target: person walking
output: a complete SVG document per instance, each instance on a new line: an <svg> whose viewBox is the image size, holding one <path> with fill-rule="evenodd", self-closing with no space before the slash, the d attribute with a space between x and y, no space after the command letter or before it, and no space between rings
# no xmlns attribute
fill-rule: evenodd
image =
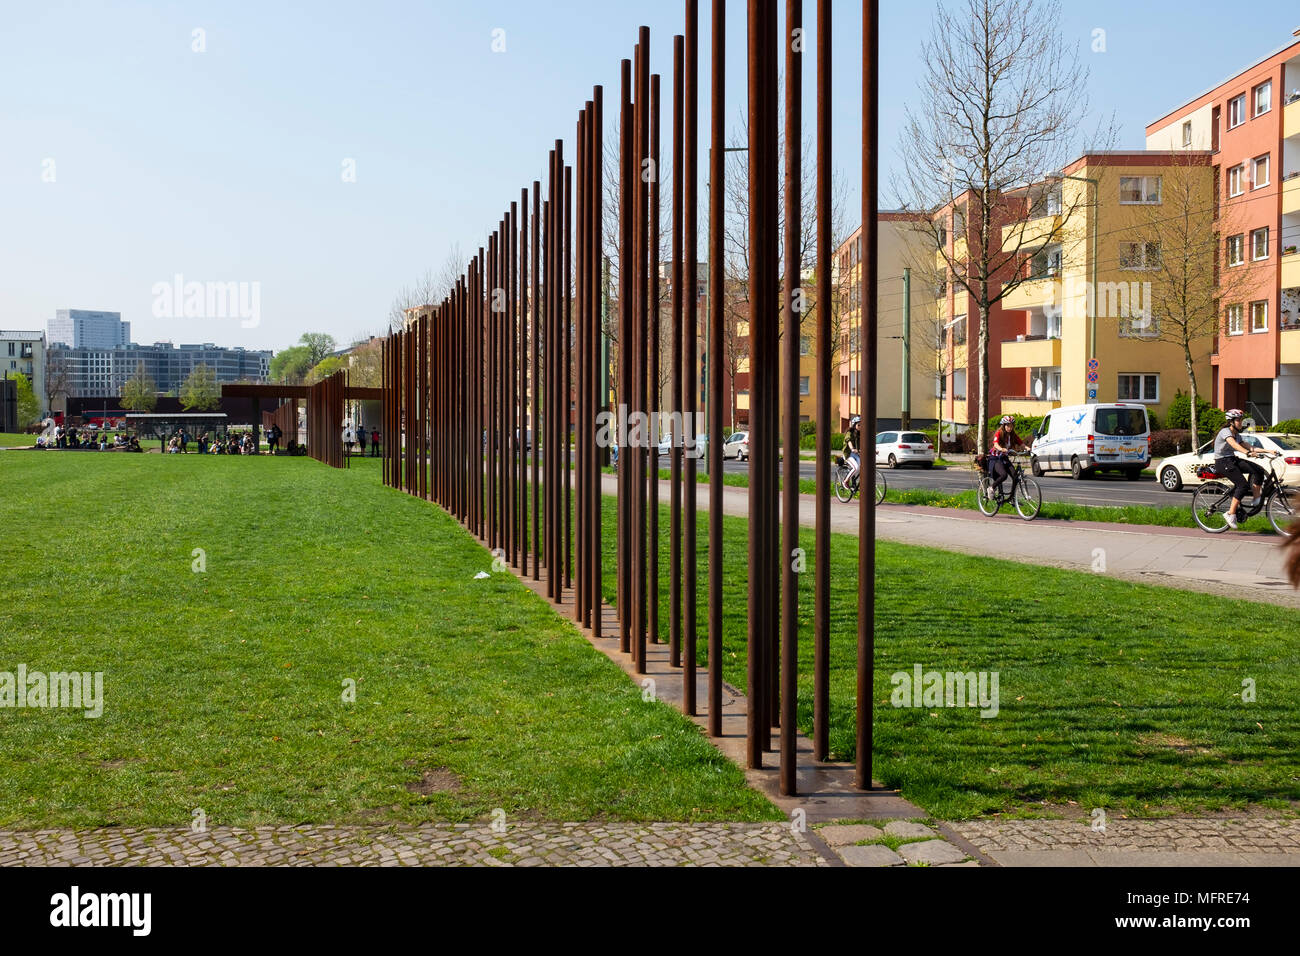
<svg viewBox="0 0 1300 956"><path fill-rule="evenodd" d="M361 457L364 457L366 453L367 435L364 426L362 426L357 429L356 435L359 448L359 453Z"/></svg>
<svg viewBox="0 0 1300 956"><path fill-rule="evenodd" d="M376 429L372 428L370 436L371 446L371 457L377 457L380 455L380 432Z"/></svg>

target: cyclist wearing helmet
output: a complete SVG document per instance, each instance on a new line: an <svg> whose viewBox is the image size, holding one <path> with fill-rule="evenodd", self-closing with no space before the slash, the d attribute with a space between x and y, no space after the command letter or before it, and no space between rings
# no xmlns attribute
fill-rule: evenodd
<svg viewBox="0 0 1300 956"><path fill-rule="evenodd" d="M1023 450L1027 447L1014 431L1014 420L1012 416L1002 416L999 427L994 433L988 459L988 466L996 495L1003 495L1002 484L1010 475L1010 464L1006 456L1013 451Z"/></svg>
<svg viewBox="0 0 1300 956"><path fill-rule="evenodd" d="M847 481L851 483L856 480L860 466L860 428L861 418L857 415L850 417L844 448L846 461L849 471Z"/></svg>
<svg viewBox="0 0 1300 956"><path fill-rule="evenodd" d="M1216 437L1214 443L1215 471L1231 479L1234 486L1233 496L1226 519L1230 528L1237 529L1236 513L1249 484L1252 489L1252 494L1257 497L1260 493L1260 486L1264 478L1264 470L1252 462L1239 459L1234 452L1240 452L1252 457L1257 453L1239 439L1244 425L1244 412L1239 409L1231 409L1226 414L1226 423ZM1251 480L1247 480L1242 470L1250 473Z"/></svg>

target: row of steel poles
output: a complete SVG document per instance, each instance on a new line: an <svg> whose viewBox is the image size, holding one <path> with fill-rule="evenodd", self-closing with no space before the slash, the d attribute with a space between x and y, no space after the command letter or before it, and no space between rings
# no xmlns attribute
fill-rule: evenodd
<svg viewBox="0 0 1300 956"><path fill-rule="evenodd" d="M549 151L546 181L521 190L444 302L418 310L384 342L384 482L442 505L521 573L545 584L545 593L603 639L603 468L612 438L618 446L615 559L617 640L641 673L647 669L647 642L660 642L658 433L649 426L664 399L660 381L660 76L650 74L650 29L641 26L632 59L621 60L616 176L618 273L617 320L611 320L604 242L605 151L602 87L597 85L576 118L574 165L566 165L562 139ZM806 301L815 303L817 479L813 611L813 750L818 761L829 754L831 325L831 0L817 0L816 295L805 295L801 258L802 0L786 0L785 31L779 29L777 0L747 0L751 396L747 630L748 764L761 768L774 726L781 728L780 781L782 793L797 793L796 732L799 666L799 576L806 567L799 544L799 359ZM701 365L707 365L708 459L707 713L709 734L721 736L723 671L723 380L719 372L724 341L725 0L712 2L711 106L707 332L699 355L697 195L698 171L698 0L686 0L684 34L673 37L669 415L670 443L668 648L670 664L682 670L684 709L697 713L697 532L695 439ZM863 3L863 283L865 368L876 366L877 0ZM857 784L870 787L875 564L873 495L861 496L857 607ZM780 235L777 75L785 66L784 232ZM866 388L862 428L875 433L875 388ZM874 460L862 462L862 488L874 488ZM614 373L616 406L607 407L607 379Z"/></svg>
<svg viewBox="0 0 1300 956"><path fill-rule="evenodd" d="M308 456L336 468L347 468L349 463L345 453L343 430L348 373L344 369L308 387L307 408L307 444ZM292 415L292 430L286 430L287 434L297 435L296 401Z"/></svg>

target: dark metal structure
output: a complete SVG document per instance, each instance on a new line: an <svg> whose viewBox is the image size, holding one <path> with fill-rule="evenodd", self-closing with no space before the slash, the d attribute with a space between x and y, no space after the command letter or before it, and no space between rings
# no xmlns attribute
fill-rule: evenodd
<svg viewBox="0 0 1300 956"><path fill-rule="evenodd" d="M670 662L682 670L684 708L697 712L698 600L707 605L707 709L709 733L722 734L723 640L722 349L726 287L723 263L725 0L712 0L707 316L698 315L699 0L685 0L683 32L672 41L671 260L660 273L660 76L651 72L650 29L641 26L631 56L620 63L616 161L606 169L602 86L596 86L576 116L571 165L561 139L548 151L546 176L521 189L445 300L417 311L383 342L383 479L387 485L439 503L522 575L544 582L546 594L602 639L606 572L613 571L618 647L644 672L649 647L667 636ZM813 750L819 761L828 754L830 613L829 465L831 353L831 0L817 0L817 216L815 289L806 289L800 252L803 0L786 0L783 25L777 0L747 0L751 429L747 601L747 760L761 768L775 728L780 728L779 778L782 793L798 792L799 578L808 568L798 543L799 345L810 314L815 321L818 449L813 604ZM865 369L876 365L877 0L863 3L863 301L866 305ZM874 503L861 499L857 626L857 785L870 788L874 613ZM337 376L313 387L310 447L333 463L338 429L346 383ZM698 589L696 414L704 378L709 486L707 589ZM661 620L659 442L665 436L671 444L666 621ZM617 201L617 291L611 304L604 247L607 174ZM602 533L607 480L601 470L611 446L617 447L615 542ZM862 428L875 433L875 388L867 381ZM668 322L661 325L661 274L669 278ZM666 388L661 380L661 329L668 336ZM786 127L784 165L778 151L781 103ZM874 461L863 459L863 487L874 484ZM784 174L784 232L779 231L780 175ZM778 96L778 69L784 68L785 97Z"/></svg>

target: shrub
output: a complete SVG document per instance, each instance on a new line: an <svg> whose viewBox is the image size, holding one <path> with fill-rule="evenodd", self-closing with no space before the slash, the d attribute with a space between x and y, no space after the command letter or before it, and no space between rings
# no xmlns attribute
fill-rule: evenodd
<svg viewBox="0 0 1300 956"><path fill-rule="evenodd" d="M801 421L799 425L799 432L801 440L810 437L815 437L816 429L816 422L811 421Z"/></svg>
<svg viewBox="0 0 1300 956"><path fill-rule="evenodd" d="M1016 432L1023 440L1028 440L1042 423L1043 416L1016 415L1014 428ZM998 415L989 419L989 436L998 429L1002 415Z"/></svg>
<svg viewBox="0 0 1300 956"><path fill-rule="evenodd" d="M1151 432L1150 453L1152 458L1164 458L1192 450L1190 429L1166 429Z"/></svg>
<svg viewBox="0 0 1300 956"><path fill-rule="evenodd" d="M844 446L845 437L843 433L831 433L830 440L831 448L837 451L842 450Z"/></svg>
<svg viewBox="0 0 1300 956"><path fill-rule="evenodd" d="M1300 419L1289 419L1277 423L1272 427L1271 431L1293 434L1300 434Z"/></svg>

